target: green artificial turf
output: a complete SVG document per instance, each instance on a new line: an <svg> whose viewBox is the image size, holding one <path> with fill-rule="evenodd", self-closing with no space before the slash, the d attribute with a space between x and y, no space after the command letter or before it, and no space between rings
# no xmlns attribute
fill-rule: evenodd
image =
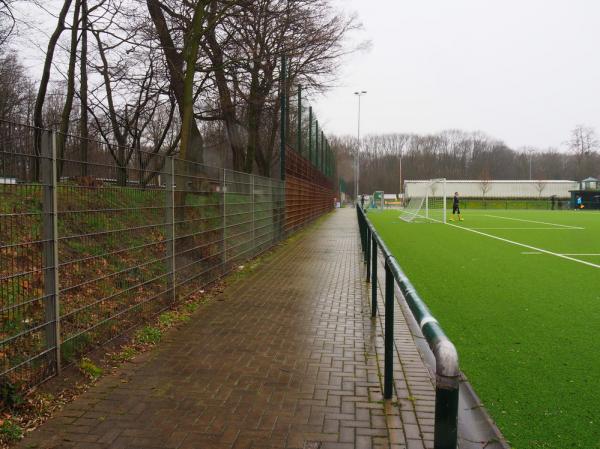
<svg viewBox="0 0 600 449"><path fill-rule="evenodd" d="M516 449L539 448L600 448L600 212L509 210L468 210L462 222L450 222L453 226L429 222L407 223L399 219L400 211L369 212L368 216L404 270L458 349L461 367L505 436ZM590 266L516 245L458 228L463 227L559 254L599 254L567 256L597 265Z"/></svg>

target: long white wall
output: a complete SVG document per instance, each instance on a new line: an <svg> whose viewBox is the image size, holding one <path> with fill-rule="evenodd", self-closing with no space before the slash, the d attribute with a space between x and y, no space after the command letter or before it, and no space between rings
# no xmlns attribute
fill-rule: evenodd
<svg viewBox="0 0 600 449"><path fill-rule="evenodd" d="M492 180L488 181L472 180L446 180L446 195L451 196L457 191L461 197L482 197L485 188L485 198L536 198L538 197L547 198L554 195L560 198L570 198L569 190L575 190L579 187L577 181L553 180L518 180ZM430 181L412 180L408 180L404 182L404 188L405 196L409 198L413 196L424 196ZM442 191L441 183L432 188L436 191L433 193L430 187L429 194L440 195Z"/></svg>

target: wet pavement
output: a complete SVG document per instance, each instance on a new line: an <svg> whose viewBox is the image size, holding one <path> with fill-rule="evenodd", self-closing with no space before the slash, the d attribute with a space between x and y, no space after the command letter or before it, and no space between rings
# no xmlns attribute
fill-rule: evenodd
<svg viewBox="0 0 600 449"><path fill-rule="evenodd" d="M400 311L396 314L396 345L395 386L397 395L393 401L383 401L381 381L383 342L380 319L370 319L369 285L364 282L364 270L354 209L339 209L325 218L291 242L281 247L249 276L231 285L214 301L198 310L187 324L167 336L156 349L135 359L114 374L105 376L93 387L20 443L19 448L151 449L318 448L328 449L373 448L432 448L434 392L428 372L419 356L411 333Z"/></svg>

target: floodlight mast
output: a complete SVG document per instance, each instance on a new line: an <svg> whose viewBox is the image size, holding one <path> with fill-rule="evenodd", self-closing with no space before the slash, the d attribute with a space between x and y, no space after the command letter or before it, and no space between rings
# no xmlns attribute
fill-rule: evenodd
<svg viewBox="0 0 600 449"><path fill-rule="evenodd" d="M532 178L532 157L535 152L536 151L532 148L528 148L526 151L529 156L529 180L533 179Z"/></svg>
<svg viewBox="0 0 600 449"><path fill-rule="evenodd" d="M355 184L355 197L358 202L359 190L359 182L360 170L359 166L360 156L360 130L361 108L361 96L368 92L363 90L354 92L354 93L358 98L358 113L357 136L357 145L355 157L355 166L354 170Z"/></svg>

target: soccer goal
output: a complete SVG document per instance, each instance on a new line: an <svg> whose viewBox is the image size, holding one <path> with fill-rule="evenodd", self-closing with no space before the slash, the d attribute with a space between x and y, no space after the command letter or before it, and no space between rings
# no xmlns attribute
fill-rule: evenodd
<svg viewBox="0 0 600 449"><path fill-rule="evenodd" d="M401 219L407 222L412 222L416 220L421 221L428 220L436 222L446 223L447 211L446 178L434 179L422 184L418 192L412 195L402 212Z"/></svg>
<svg viewBox="0 0 600 449"><path fill-rule="evenodd" d="M372 209L376 210L381 211L384 209L384 192L382 191L375 191L371 197L369 208Z"/></svg>

